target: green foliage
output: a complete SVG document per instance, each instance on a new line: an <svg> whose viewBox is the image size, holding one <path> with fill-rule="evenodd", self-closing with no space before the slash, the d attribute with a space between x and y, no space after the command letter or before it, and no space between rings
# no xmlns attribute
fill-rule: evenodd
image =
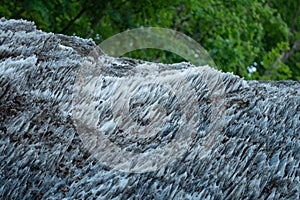
<svg viewBox="0 0 300 200"><path fill-rule="evenodd" d="M155 1L121 0L104 1L82 0L55 0L51 1L41 0L27 0L23 1L9 0L2 0L0 7L0 15L9 18L22 18L34 21L41 30L72 35L76 35L87 38L93 38L97 44L113 35L129 29L148 26L169 28L184 33L197 41L208 51L219 68L225 71L229 71L249 79L271 79L275 80L288 79L300 79L300 57L299 48L293 48L300 37L300 2L295 0L288 1L278 0L237 0L233 1L217 0L159 0ZM169 52L151 49L129 52L126 56L166 63L179 62L184 61L184 59ZM257 66L257 72L249 72L247 68L255 62L259 63L263 60L264 66Z"/></svg>
<svg viewBox="0 0 300 200"><path fill-rule="evenodd" d="M288 40L290 49L292 49L296 42L300 42L300 1L298 0L292 0L288 1L280 0L270 0L270 5L274 8L276 9L278 16L279 14L286 23L289 28L288 34L289 38ZM291 78L296 80L300 80L300 55L299 48L300 50L299 46L298 48L288 59L285 64L289 67L292 72Z"/></svg>
<svg viewBox="0 0 300 200"><path fill-rule="evenodd" d="M271 49L268 53L264 55L263 59L263 63L264 63L263 69L258 69L260 73L256 73L252 76L265 80L269 80L270 79L275 80L279 80L290 79L292 75L292 73L289 67L280 60L281 53L289 50L289 44L286 42L282 42L277 45L277 47ZM264 74L261 76L262 72Z"/></svg>

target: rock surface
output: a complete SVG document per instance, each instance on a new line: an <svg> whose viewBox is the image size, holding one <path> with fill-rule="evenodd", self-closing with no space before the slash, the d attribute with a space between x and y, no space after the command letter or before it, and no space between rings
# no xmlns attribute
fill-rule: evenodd
<svg viewBox="0 0 300 200"><path fill-rule="evenodd" d="M0 191L0 199L7 199L180 199L300 199L300 83L292 81L270 82L247 81L228 73L224 73L205 67L195 67L187 63L169 65L157 64L125 58L112 58L107 56L90 40L43 32L36 29L33 23L21 20L10 20L0 19ZM167 162L154 164L155 168L147 171L130 171L130 167L120 168L92 152L83 133L95 131L107 133L103 138L119 147L120 153L104 152L109 155L127 155L122 153L133 152L137 155L162 149L176 140L181 142L189 141L187 149L181 153L171 152L172 159ZM148 107L155 106L157 101L164 110L166 117L159 118L147 111ZM89 94L81 94L83 84L78 84L82 80L88 82L98 76ZM141 127L144 132L150 131L152 137L131 134L135 130L133 126ZM97 120L81 114L89 113L90 109L79 110L92 105ZM181 80L180 84L186 86L187 90L175 86L174 80ZM81 125L78 119L87 121L92 124L87 127ZM152 80L151 84L137 85L146 80ZM109 89L106 95L103 77ZM96 66L96 74L88 71ZM121 96L127 103L119 104ZM163 83L175 88L163 88ZM115 114L123 108L125 113ZM123 89L127 83L128 93ZM109 122L114 122L114 126L108 126ZM108 108L102 105L108 101ZM191 118L187 117L188 113L193 113ZM132 119L128 126L125 121ZM162 94L167 94L166 98L161 98ZM103 100L103 104L93 104ZM186 96L188 101L181 100ZM175 79L179 76L185 79ZM152 83L158 81L158 86ZM195 123L190 122L196 118Z"/></svg>

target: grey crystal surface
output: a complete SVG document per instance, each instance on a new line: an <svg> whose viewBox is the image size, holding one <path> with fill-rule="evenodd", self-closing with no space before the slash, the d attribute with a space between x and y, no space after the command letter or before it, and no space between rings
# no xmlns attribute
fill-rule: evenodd
<svg viewBox="0 0 300 200"><path fill-rule="evenodd" d="M114 58L107 56L90 40L43 32L36 29L33 23L27 21L0 19L0 199L181 199L300 199L300 83L295 81L266 82L256 81L246 81L229 73L223 73L209 67L196 67L186 63L167 65L147 62L125 58ZM119 166L106 157L121 157L144 154L149 160L155 151L159 155L165 147L169 147L168 159L153 159L153 167L145 166L140 159L142 168L136 168L125 165ZM117 152L106 151L110 146L103 148L99 155L99 149L90 147L102 147L104 139L119 148ZM95 133L101 134L102 140L95 140ZM84 91L85 83L90 83L91 87ZM184 148L171 148L185 144ZM85 138L85 134L93 136Z"/></svg>

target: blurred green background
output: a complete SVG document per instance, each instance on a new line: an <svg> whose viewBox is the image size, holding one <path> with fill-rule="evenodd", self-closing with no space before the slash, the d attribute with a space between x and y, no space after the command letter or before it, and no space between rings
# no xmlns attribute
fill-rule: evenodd
<svg viewBox="0 0 300 200"><path fill-rule="evenodd" d="M150 26L168 28L184 33L195 40L207 50L221 71L232 72L247 79L277 80L288 79L300 80L300 0L199 0L157 0L153 1L145 0L115 0L105 1L81 0L77 1L73 0L26 0L22 1L8 0L0 0L0 17L31 20L35 22L38 28L44 31L79 36L85 38L91 38L98 44L113 35L129 29ZM126 54L125 56L158 62L169 63L185 61L180 57L170 52L154 49L139 50Z"/></svg>

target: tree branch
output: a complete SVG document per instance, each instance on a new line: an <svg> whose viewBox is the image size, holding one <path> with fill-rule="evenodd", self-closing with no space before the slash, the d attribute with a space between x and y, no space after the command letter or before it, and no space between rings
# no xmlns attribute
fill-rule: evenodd
<svg viewBox="0 0 300 200"><path fill-rule="evenodd" d="M285 63L292 54L299 49L300 49L300 40L299 40L295 41L295 42L290 50L291 51L286 52L282 55L280 59L281 61L281 62Z"/></svg>
<svg viewBox="0 0 300 200"><path fill-rule="evenodd" d="M67 25L67 26L64 27L60 32L61 34L65 34L65 33L74 23L77 19L79 19L82 15L87 9L85 7L83 8L82 8L80 12L70 21L69 22Z"/></svg>
<svg viewBox="0 0 300 200"><path fill-rule="evenodd" d="M300 0L298 0L297 8L296 9L293 16L293 20L291 26L291 33L293 34L295 30L295 25L297 20L298 14L299 16L300 4Z"/></svg>

